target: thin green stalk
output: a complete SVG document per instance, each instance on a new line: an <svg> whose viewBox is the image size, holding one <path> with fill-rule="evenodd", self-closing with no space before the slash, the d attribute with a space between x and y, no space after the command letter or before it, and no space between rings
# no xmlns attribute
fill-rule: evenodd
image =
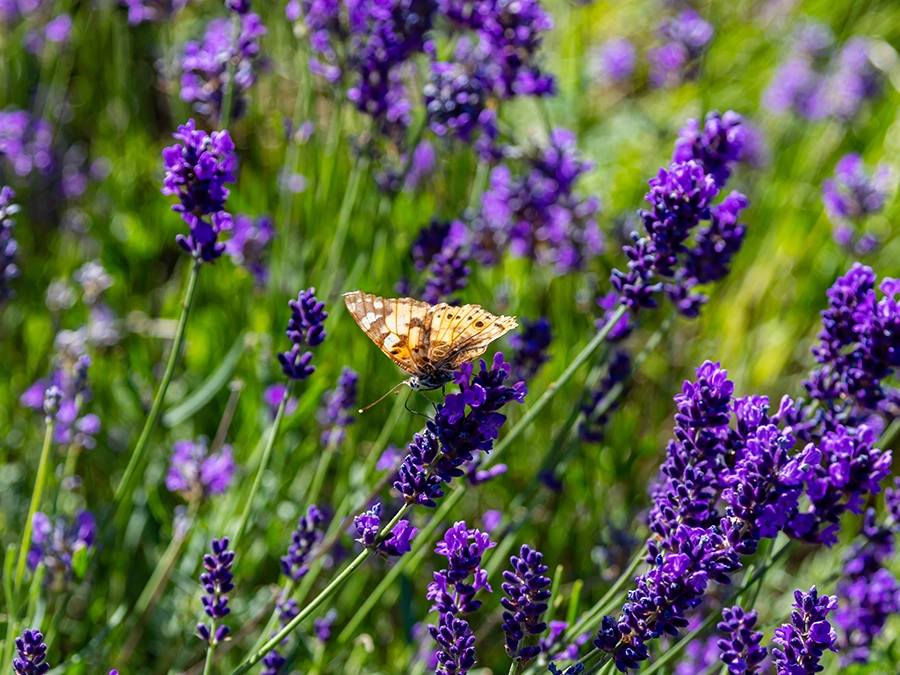
<svg viewBox="0 0 900 675"><path fill-rule="evenodd" d="M349 226L349 220L356 202L361 177L368 165L366 159L359 159L354 165L348 180L346 189L343 197L333 240L329 252L324 270L327 275L326 281L323 285L323 297L328 298L334 290L338 274L338 263Z"/></svg>
<svg viewBox="0 0 900 675"><path fill-rule="evenodd" d="M307 505L316 503L318 499L333 456L336 451L336 443L330 442L319 457L310 488L306 499Z"/></svg>
<svg viewBox="0 0 900 675"><path fill-rule="evenodd" d="M259 649L246 659L238 668L233 671L231 675L242 675L262 659L294 630L333 594L371 554L371 550L366 548L352 561L292 620L280 631ZM408 508L408 504L404 504L395 516L382 530L378 538L383 538L400 520Z"/></svg>
<svg viewBox="0 0 900 675"><path fill-rule="evenodd" d="M519 662L515 660L513 660L510 665L510 667L508 671L508 675L515 675L518 673L519 667Z"/></svg>
<svg viewBox="0 0 900 675"><path fill-rule="evenodd" d="M185 295L182 304L182 311L178 321L170 354L164 374L143 429L121 480L116 489L114 500L120 510L125 508L125 502L131 497L138 474L146 458L150 436L158 418L184 342L187 323L195 297L201 265L200 260L195 260L192 266Z"/></svg>
<svg viewBox="0 0 900 675"><path fill-rule="evenodd" d="M216 643L215 634L216 632L215 619L210 618L210 639L207 650L204 666L203 675L209 675L211 671Z"/></svg>
<svg viewBox="0 0 900 675"><path fill-rule="evenodd" d="M236 550L237 544L244 532L252 509L254 500L261 484L262 478L270 459L273 448L280 429L287 403L292 393L293 387L293 381L288 386L287 390L278 408L275 419L270 429L266 444L246 503L236 530L231 540L232 550Z"/></svg>
<svg viewBox="0 0 900 675"><path fill-rule="evenodd" d="M16 551L15 544L8 544L6 551L6 556L4 560L3 585L7 617L7 627L2 660L0 664L0 672L8 673L11 667L12 653L17 620L16 606L14 601L13 580Z"/></svg>
<svg viewBox="0 0 900 675"><path fill-rule="evenodd" d="M464 486L458 486L453 492L446 497L429 522L419 533L412 545L412 551L399 559L388 571L374 590L366 599L337 638L339 643L345 642L354 635L360 624L394 581L431 542L431 538L439 525L449 513L462 499L466 492ZM556 381L550 384L545 392L537 401L510 430L503 440L498 443L493 452L485 457L482 467L486 468L495 462L536 418L549 403L558 391L562 388L605 340L608 334L627 311L625 307L619 307L598 333L593 337Z"/></svg>
<svg viewBox="0 0 900 675"><path fill-rule="evenodd" d="M55 425L55 418L48 416L46 422L46 429L34 487L20 546L14 584L13 597L17 597L23 581L27 558L33 525L33 518L39 507L46 479L47 469L49 462L49 457Z"/></svg>

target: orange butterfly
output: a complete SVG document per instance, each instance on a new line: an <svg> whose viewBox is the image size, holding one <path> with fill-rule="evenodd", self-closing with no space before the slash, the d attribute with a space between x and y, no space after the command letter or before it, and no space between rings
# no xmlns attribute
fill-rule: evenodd
<svg viewBox="0 0 900 675"><path fill-rule="evenodd" d="M442 387L453 379L453 373L464 362L471 361L484 353L489 344L517 326L516 317L496 316L476 305L470 304L457 307L442 303L432 305L409 298L388 299L358 291L344 294L345 305L358 325L379 348L411 377L402 383L415 390L430 390Z"/></svg>

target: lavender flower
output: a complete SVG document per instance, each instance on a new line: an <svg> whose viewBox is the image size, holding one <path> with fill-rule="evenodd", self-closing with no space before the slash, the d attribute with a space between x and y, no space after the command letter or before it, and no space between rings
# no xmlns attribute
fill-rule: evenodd
<svg viewBox="0 0 900 675"><path fill-rule="evenodd" d="M833 234L836 242L849 249L857 248L861 245L866 246L872 235L856 235L855 229L867 216L877 213L883 208L887 193L889 170L882 164L871 177L867 172L859 154L851 153L841 158L835 167L834 178L824 181L822 185L822 198L826 211L834 226Z"/></svg>
<svg viewBox="0 0 900 675"><path fill-rule="evenodd" d="M44 675L50 670L50 665L46 662L47 648L42 633L37 629L25 629L20 637L15 638L15 644L18 655L13 660L13 669L16 675Z"/></svg>
<svg viewBox="0 0 900 675"><path fill-rule="evenodd" d="M807 594L797 589L794 593L795 601L791 615L791 622L776 628L774 642L777 646L772 651L777 675L793 675L797 673L815 673L824 669L818 664L825 650L836 651L837 634L826 617L837 607L837 596L826 596L820 597L814 585Z"/></svg>
<svg viewBox="0 0 900 675"><path fill-rule="evenodd" d="M281 568L283 574L294 581L299 581L307 572L309 568L307 563L314 549L324 538L323 526L325 521L325 517L321 510L314 504L308 507L306 515L302 516L298 519L298 526L291 536L291 542L286 555L281 558Z"/></svg>
<svg viewBox="0 0 900 675"><path fill-rule="evenodd" d="M8 108L0 113L0 160L5 160L16 175L24 177L36 170L43 174L49 174L53 167L53 154L52 150L53 126L45 120L35 118L25 111Z"/></svg>
<svg viewBox="0 0 900 675"><path fill-rule="evenodd" d="M269 251L276 234L271 218L267 216L260 216L255 221L250 217L243 214L238 214L234 217L232 230L230 239L225 243L225 251L232 259L235 264L243 267L252 274L257 286L263 287L267 284L269 276L268 261Z"/></svg>
<svg viewBox="0 0 900 675"><path fill-rule="evenodd" d="M234 559L234 552L227 550L229 542L228 537L224 537L220 540L213 539L211 545L212 554L206 554L203 558L204 571L200 576L200 582L204 589L205 593L201 598L205 612L213 621L213 627L216 621L224 618L231 612L227 605L229 599L227 594L234 588L231 570ZM199 637L212 646L225 640L230 631L229 627L222 624L216 627L214 634L205 623L197 623L197 632Z"/></svg>
<svg viewBox="0 0 900 675"><path fill-rule="evenodd" d="M323 644L330 640L332 633L333 626L337 617L337 613L333 608L323 617L319 617L314 620L314 633L318 641Z"/></svg>
<svg viewBox="0 0 900 675"><path fill-rule="evenodd" d="M127 8L129 25L136 26L144 22L150 22L161 21L170 18L179 10L188 4L189 0L120 0L120 4Z"/></svg>
<svg viewBox="0 0 900 675"><path fill-rule="evenodd" d="M512 373L515 380L526 381L532 379L541 367L549 358L546 352L549 348L552 340L552 334L549 320L543 317L537 320L521 319L522 329L510 339L510 345L514 351L511 361Z"/></svg>
<svg viewBox="0 0 900 675"><path fill-rule="evenodd" d="M484 130L491 138L497 134L494 124L495 113L487 108L490 86L483 71L483 65L476 61L470 46L464 55L458 46L456 63L436 62L432 64L430 81L423 89L430 128L438 137L452 134L464 142L469 142L476 130Z"/></svg>
<svg viewBox="0 0 900 675"><path fill-rule="evenodd" d="M894 555L894 531L897 527L896 520L891 529L876 524L874 509L869 509L866 514L863 527L863 542L854 546L849 555L845 557L843 572L836 589L839 605L834 618L835 626L840 629L839 649L843 665L868 662L872 645L890 617L900 612L900 584L884 564Z"/></svg>
<svg viewBox="0 0 900 675"><path fill-rule="evenodd" d="M319 346L326 337L324 322L328 315L324 308L324 303L317 300L314 287L299 292L297 301L288 301L293 314L288 324L286 334L294 344L290 351L278 354L278 359L286 376L295 380L305 380L315 371L315 367L310 365L312 353L308 351L301 356L301 347L305 344L311 347Z"/></svg>
<svg viewBox="0 0 900 675"><path fill-rule="evenodd" d="M183 439L175 442L165 483L170 492L180 492L187 501L213 495L224 494L233 481L237 467L232 455L232 447L226 444L217 452L210 454L206 438L201 437L194 441Z"/></svg>
<svg viewBox="0 0 900 675"><path fill-rule="evenodd" d="M429 584L427 598L433 602L432 609L440 612L438 625L428 625L428 631L438 644L439 650L437 656L438 664L435 672L439 675L465 675L475 663L474 636L467 621L459 617L475 611L483 604L475 597L480 590L493 592L487 581L487 572L480 565L484 552L496 545L485 532L468 528L463 520L447 530L444 539L437 544L435 552L447 558L449 567L434 573L434 581Z"/></svg>
<svg viewBox="0 0 900 675"><path fill-rule="evenodd" d="M372 508L354 518L354 524L359 536L357 540L372 551L385 556L398 557L411 550L411 542L418 532L417 528L411 526L408 520L400 520L385 537L383 541L379 541L378 536L381 524L381 503L376 503Z"/></svg>
<svg viewBox="0 0 900 675"><path fill-rule="evenodd" d="M229 120L224 120L225 124L243 115L246 105L244 94L255 81L260 59L259 38L267 32L258 15L254 13L245 12L240 15L240 31L235 40L235 27L231 19L221 18L208 22L202 44L191 40L185 44L181 68L181 99L192 104L195 111L218 121L222 113L225 87L232 68L233 78L232 85L233 107Z"/></svg>
<svg viewBox="0 0 900 675"><path fill-rule="evenodd" d="M839 424L856 425L861 413L878 410L889 405L894 393L885 382L900 365L900 353L894 337L900 329L900 281L884 278L879 287L884 296L879 300L875 291L876 276L871 269L856 262L845 276L838 278L828 292L829 306L822 314L823 329L819 334L819 344L811 350L820 365L803 384L812 397L828 406L829 427Z"/></svg>
<svg viewBox="0 0 900 675"><path fill-rule="evenodd" d="M348 367L344 367L338 379L336 388L328 391L323 395L322 404L318 416L319 423L325 427L319 440L323 446L334 448L341 444L344 439L346 427L355 422L354 412L357 406L357 386L359 378L358 374Z"/></svg>
<svg viewBox="0 0 900 675"><path fill-rule="evenodd" d="M60 410L63 393L60 388L54 385L46 389L43 400L43 410L48 421L55 419Z"/></svg>
<svg viewBox="0 0 900 675"><path fill-rule="evenodd" d="M70 524L60 517L54 525L44 513L36 512L33 517L32 541L27 557L28 569L35 570L39 564L43 563L46 569L45 582L54 592L62 592L72 580L75 570L74 565L76 558L84 555L94 547L97 533L96 521L91 511L79 511ZM78 573L79 578L84 574L82 568Z"/></svg>
<svg viewBox="0 0 900 675"><path fill-rule="evenodd" d="M166 172L162 194L178 196L180 203L173 206L173 210L179 212L190 228L189 236L180 235L176 238L179 244L187 253L204 262L211 262L220 257L225 250L225 245L216 241L220 232L231 228L231 216L224 211L225 202L231 190L224 186L235 181L234 172L237 166L237 159L233 151L234 146L227 131L217 131L209 135L195 128L194 120L189 120L187 124L179 126L178 132L172 135L180 142L163 150L163 155Z"/></svg>
<svg viewBox="0 0 900 675"><path fill-rule="evenodd" d="M686 9L676 16L664 19L656 29L664 43L650 51L648 55L651 64L650 81L655 87L679 85L683 80L695 77L696 71L695 62L706 50L713 37L714 32L711 24L702 19L694 9Z"/></svg>
<svg viewBox="0 0 900 675"><path fill-rule="evenodd" d="M707 114L701 131L698 119L689 119L685 127L680 130L671 162L676 163L694 160L702 167L705 173L712 175L717 187L722 188L730 176L732 165L742 160L745 141L745 129L741 115L729 110L722 116L717 110Z"/></svg>
<svg viewBox="0 0 900 675"><path fill-rule="evenodd" d="M269 409L270 416L273 420L277 414L277 410L288 393L288 388L286 384L282 383L275 383L266 388L263 394L263 399ZM285 406L285 415L290 416L295 412L299 403L296 398L290 397Z"/></svg>
<svg viewBox="0 0 900 675"><path fill-rule="evenodd" d="M501 598L501 604L504 608L502 629L506 635L506 651L511 658L524 663L532 659L542 652L542 648L539 644L526 646L524 643L528 636L538 636L547 630L547 624L540 619L548 607L547 603L551 595L549 587L552 580L544 576L548 568L542 562L542 554L526 545L522 545L519 556L513 555L510 559L512 571L507 570L503 572L504 581L502 588L507 597Z"/></svg>
<svg viewBox="0 0 900 675"><path fill-rule="evenodd" d="M424 433L416 435L408 448L409 453L400 466L398 478L393 485L405 498L408 504L419 504L433 509L436 505L435 501L444 495L441 485L465 474L463 467L476 458L480 451L489 452L506 417L498 411L510 401L523 402L527 391L524 383L518 382L510 388L504 384L510 373L510 367L498 351L490 370L482 359L479 372L475 374L471 363L463 364L455 379L460 388L460 393L447 395L443 404L438 404L434 419L428 422Z"/></svg>
<svg viewBox="0 0 900 675"><path fill-rule="evenodd" d="M623 37L617 37L606 41L598 51L597 58L600 71L607 81L616 83L630 79L634 72L636 63L636 50L631 41Z"/></svg>
<svg viewBox="0 0 900 675"><path fill-rule="evenodd" d="M112 276L108 273L99 261L95 260L86 263L78 270L73 275L73 279L81 285L83 294L82 297L83 302L90 305L95 303L114 283Z"/></svg>
<svg viewBox="0 0 900 675"><path fill-rule="evenodd" d="M739 606L724 608L722 612L723 621L718 624L718 630L727 636L717 641L717 645L721 653L720 658L722 662L728 666L728 672L734 675L752 675L759 672L762 663L769 651L764 647L760 647L760 643L763 637L763 632L754 631L757 621L758 615L756 611L746 612Z"/></svg>
<svg viewBox="0 0 900 675"><path fill-rule="evenodd" d="M508 249L514 257L527 257L543 265L552 265L559 274L582 269L586 262L603 251L604 243L596 219L600 203L593 197L582 199L574 190L575 181L594 166L577 152L574 133L564 129L555 129L551 134L550 145L527 158L525 175L515 178L507 165L497 166L490 174L489 187L483 197L482 211L474 227L475 255L486 264L493 264Z"/></svg>
<svg viewBox="0 0 900 675"><path fill-rule="evenodd" d="M448 299L454 294L466 286L467 278L471 271L467 264L470 258L469 247L469 238L467 228L460 221L453 221L443 241L441 249L432 259L427 269L424 289L421 295L422 300L431 304L435 304Z"/></svg>
<svg viewBox="0 0 900 675"><path fill-rule="evenodd" d="M15 198L14 190L3 185L0 189L0 307L8 300L14 297L14 292L10 283L19 276L19 269L16 263L18 255L18 245L13 236L13 230L15 223L13 217L18 211L18 206L11 201Z"/></svg>

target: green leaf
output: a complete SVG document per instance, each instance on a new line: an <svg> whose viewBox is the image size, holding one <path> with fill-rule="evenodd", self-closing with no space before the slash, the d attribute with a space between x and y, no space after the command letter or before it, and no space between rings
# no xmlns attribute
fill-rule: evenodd
<svg viewBox="0 0 900 675"><path fill-rule="evenodd" d="M164 413L161 421L166 428L171 428L188 419L205 405L220 390L226 385L246 348L245 335L241 334L232 347L226 354L218 368L196 389L177 404Z"/></svg>

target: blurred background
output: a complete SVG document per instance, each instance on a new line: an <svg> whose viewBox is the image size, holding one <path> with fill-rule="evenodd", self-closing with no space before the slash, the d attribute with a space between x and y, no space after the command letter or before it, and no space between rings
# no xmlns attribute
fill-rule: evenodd
<svg viewBox="0 0 900 675"><path fill-rule="evenodd" d="M131 519L116 550L105 550L62 588L46 590L39 601L53 665L74 673L117 666L125 673L195 672L205 649L191 633L200 611L196 574L209 540L231 529L250 487L261 438L273 415L266 388L283 381L274 353L286 349L287 301L311 285L328 305L327 340L315 353L316 374L298 387L236 562L231 624L244 641L216 667L227 673L264 627L280 565L321 454L323 421L315 413L345 366L359 373L359 404L371 402L402 377L348 318L339 294L356 288L392 297L403 277L421 283L409 248L432 219L476 221L491 167L503 163L518 172L529 152L547 145L551 127L571 130L582 157L594 164L575 186L581 197L596 196L605 251L566 273L523 256L505 255L491 266L474 260L467 285L452 297L524 319L548 318L553 337L548 360L528 382L530 402L538 397L594 335L611 269L625 267L621 246L630 240L649 180L670 158L680 128L714 109L742 114L753 136L727 187L748 195L747 238L726 280L707 289L709 300L696 320L675 316L668 303L647 314L622 347L637 354L669 315L675 319L633 378L598 443L575 442L557 482L531 491L537 463L581 398L590 366L582 370L505 455L506 473L467 495L450 519L479 523L487 511L504 511L528 490L527 511L515 540L541 549L552 571L561 564L565 595L579 579L583 607L597 600L643 538L640 517L672 427L673 397L704 360L722 361L741 395L800 396L828 287L858 259L883 277L900 275L896 178L900 173L900 5L892 0L544 2L554 26L543 32L535 63L555 80L555 96L513 96L496 107L497 125L507 143L506 155L486 162L471 144L423 130L423 96L416 90L405 144L383 139L340 87L311 70L310 30L279 2L257 2L252 5L265 29L252 60L252 77L228 126L241 164L226 207L231 213L272 219L272 238L260 255L266 275L238 254L204 267L180 366L170 387ZM184 94L185 43L203 40L208 21L231 20L221 1L0 0L0 182L15 189L16 277L0 313L0 527L4 544L18 542L42 439L42 419L21 397L73 350L92 355L90 412L102 423L82 450L76 480L62 486L60 514L86 508L102 515L137 439L171 343L190 260L174 242L185 226L162 189L162 154L177 126L192 117L208 131L219 124L207 105ZM427 618L426 586L438 561L427 554L421 565L400 575L348 644L323 646L308 634L292 652L291 668L303 673L405 673L423 667L414 626ZM231 416L227 437L239 469L232 489L203 503L168 582L122 661L123 611L135 601L168 547L187 502L163 483L174 441L215 436L224 415ZM318 504L331 507L361 485L356 472L388 443L403 449L424 421L389 400L354 420L329 467ZM883 203L862 212L839 215L823 203L823 185L849 153L858 153ZM391 565L374 559L334 597L338 632ZM851 666L850 673L898 672L900 622L892 620L868 666ZM497 673L508 667L492 602L479 639L479 663ZM784 573L825 584L841 553L825 549L793 561ZM759 604L766 626L786 615L793 581L773 574ZM403 180L410 146L428 142L434 155ZM429 56L411 58L409 81L425 88ZM450 54L458 37L447 31L435 38L439 54ZM323 563L335 566L353 545L349 535ZM414 396L409 405L425 413L431 406ZM65 462L62 446L54 450L53 467ZM508 355L511 335L493 346ZM665 53L680 39L684 55Z"/></svg>

